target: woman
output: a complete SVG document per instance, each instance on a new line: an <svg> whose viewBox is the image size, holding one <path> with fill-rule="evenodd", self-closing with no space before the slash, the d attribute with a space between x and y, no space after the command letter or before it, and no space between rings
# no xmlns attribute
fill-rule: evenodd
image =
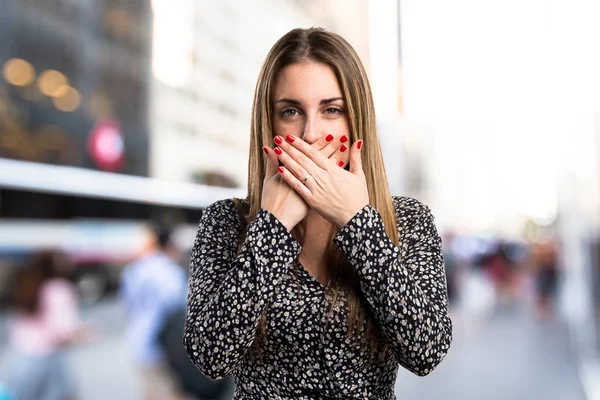
<svg viewBox="0 0 600 400"><path fill-rule="evenodd" d="M234 399L309 399L318 398L393 399L398 364L420 376L427 375L445 357L451 342L452 323L448 315L447 293L440 239L428 207L411 198L390 196L376 129L373 101L365 71L352 47L341 36L316 28L291 30L273 46L260 72L253 105L247 199L218 201L203 212L192 254L184 343L192 360L209 378L220 379L232 373L236 386Z"/></svg>
<svg viewBox="0 0 600 400"><path fill-rule="evenodd" d="M64 350L68 345L89 340L91 336L89 329L80 324L78 316L77 295L74 287L68 279L72 267L63 254L57 251L48 250L37 252L19 272L13 285L11 298L14 311L9 320L10 340L14 353L9 366L8 386L19 400L63 400L75 398L75 388L66 363Z"/></svg>

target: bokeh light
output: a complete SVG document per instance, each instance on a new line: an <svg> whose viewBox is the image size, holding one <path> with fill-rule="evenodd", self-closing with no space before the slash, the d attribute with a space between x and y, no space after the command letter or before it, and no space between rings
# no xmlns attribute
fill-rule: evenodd
<svg viewBox="0 0 600 400"><path fill-rule="evenodd" d="M39 91L47 96L54 97L61 97L65 95L68 91L68 86L69 82L64 74L56 70L46 70L39 75L38 82Z"/></svg>
<svg viewBox="0 0 600 400"><path fill-rule="evenodd" d="M11 84L17 86L26 86L33 82L35 78L35 70L33 66L25 60L16 58L7 61L3 67L3 76L6 81Z"/></svg>
<svg viewBox="0 0 600 400"><path fill-rule="evenodd" d="M61 88L61 96L53 99L54 104L59 110L67 112L71 112L77 109L80 105L81 101L81 97L78 91L74 88L70 87L66 87L65 89Z"/></svg>

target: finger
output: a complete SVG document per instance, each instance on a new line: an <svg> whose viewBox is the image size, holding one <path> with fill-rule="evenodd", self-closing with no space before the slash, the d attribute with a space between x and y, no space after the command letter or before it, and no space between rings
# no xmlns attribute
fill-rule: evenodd
<svg viewBox="0 0 600 400"><path fill-rule="evenodd" d="M273 150L266 146L263 146L262 150L267 160L266 170L265 175L265 180L270 178L277 173L278 161L277 156Z"/></svg>
<svg viewBox="0 0 600 400"><path fill-rule="evenodd" d="M286 136L286 140L279 144L288 154L307 170L311 173L316 172L316 170L313 166L323 169L325 169L329 166L328 159L316 148L312 146L302 139L289 134Z"/></svg>
<svg viewBox="0 0 600 400"><path fill-rule="evenodd" d="M349 161L350 163L350 167L349 171L356 174L363 173L362 164L361 153L361 149L363 144L363 140L359 140L353 144L350 150L350 157Z"/></svg>
<svg viewBox="0 0 600 400"><path fill-rule="evenodd" d="M303 140L291 135L287 135L287 140L283 140L282 136L275 136L274 141L280 149L299 165L307 172L313 175L317 175L321 172L321 168L306 154L294 147L294 143L301 142L310 148L310 154L316 154L321 157L326 158L315 148L311 148L311 146ZM280 161L281 159L281 155L279 155ZM295 172L293 168L291 172Z"/></svg>
<svg viewBox="0 0 600 400"><path fill-rule="evenodd" d="M331 147L329 146L336 143L334 139L335 139L334 135L330 134L326 135L326 136L321 138L311 145L314 147L316 146L320 151L322 151L326 148Z"/></svg>
<svg viewBox="0 0 600 400"><path fill-rule="evenodd" d="M338 165L339 167L343 167L348 164L349 157L349 153L347 145L342 143L338 149L330 158L330 163L333 164Z"/></svg>
<svg viewBox="0 0 600 400"><path fill-rule="evenodd" d="M338 160L335 162L337 166L343 168L346 164L344 160Z"/></svg>
<svg viewBox="0 0 600 400"><path fill-rule="evenodd" d="M332 135L328 135L325 139L323 139L325 143L325 146L320 149L320 151L325 157L330 158L337 151L338 151L343 144L338 140L333 140L336 138Z"/></svg>
<svg viewBox="0 0 600 400"><path fill-rule="evenodd" d="M335 137L333 135L329 134L327 135L322 137L317 140L309 145L314 148L318 149L320 151L324 150L330 144L336 142L334 141Z"/></svg>
<svg viewBox="0 0 600 400"><path fill-rule="evenodd" d="M278 172L283 179L287 182L292 189L293 189L308 203L312 196L311 191L299 180L290 172L284 167L278 167Z"/></svg>
<svg viewBox="0 0 600 400"><path fill-rule="evenodd" d="M278 146L273 151L281 162L289 172L293 174L297 179L301 180L305 178L309 173L308 171L301 166L297 162Z"/></svg>

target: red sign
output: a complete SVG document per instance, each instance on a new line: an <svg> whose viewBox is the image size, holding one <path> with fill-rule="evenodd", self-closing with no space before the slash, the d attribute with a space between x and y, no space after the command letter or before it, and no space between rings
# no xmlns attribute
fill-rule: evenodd
<svg viewBox="0 0 600 400"><path fill-rule="evenodd" d="M100 169L113 172L118 170L122 167L125 158L124 141L120 130L120 126L116 121L107 120L96 123L89 137L88 146L88 150L92 158Z"/></svg>

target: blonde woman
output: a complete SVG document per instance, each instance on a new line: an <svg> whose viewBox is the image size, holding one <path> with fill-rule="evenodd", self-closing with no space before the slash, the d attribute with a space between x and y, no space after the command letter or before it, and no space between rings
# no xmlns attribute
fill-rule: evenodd
<svg viewBox="0 0 600 400"><path fill-rule="evenodd" d="M184 343L192 360L205 375L216 380L231 374L236 384L234 399L394 399L394 385L399 365L422 377L432 371L444 358L451 344L452 331L440 239L429 208L413 198L390 196L376 126L372 96L365 71L353 48L342 37L318 28L291 30L272 47L260 72L254 98L250 146L247 199L222 200L208 207L203 213L192 253Z"/></svg>

